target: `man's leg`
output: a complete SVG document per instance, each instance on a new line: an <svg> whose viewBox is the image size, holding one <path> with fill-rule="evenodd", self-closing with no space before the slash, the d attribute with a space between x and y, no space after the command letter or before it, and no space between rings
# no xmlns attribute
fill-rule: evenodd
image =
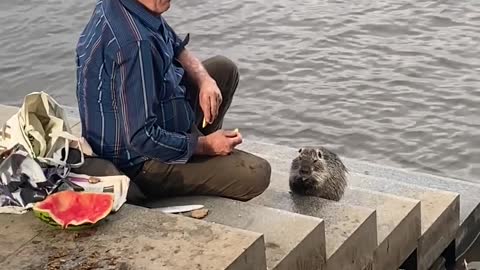
<svg viewBox="0 0 480 270"><path fill-rule="evenodd" d="M270 182L271 169L269 163L265 160L240 150L235 150L232 154L227 156L205 157L194 156L187 164L177 165L169 165L153 160L145 162L143 167L134 179L136 183L149 199L173 196L190 195L202 195L219 196L243 201L247 201L261 194L268 186Z"/></svg>

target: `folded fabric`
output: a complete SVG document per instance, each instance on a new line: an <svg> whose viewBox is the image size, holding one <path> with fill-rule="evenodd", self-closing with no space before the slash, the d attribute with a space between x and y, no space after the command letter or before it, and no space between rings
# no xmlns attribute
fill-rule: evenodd
<svg viewBox="0 0 480 270"><path fill-rule="evenodd" d="M57 173L58 168L43 168L33 159L29 155L25 148L18 143L16 146L2 153L2 160L0 164L0 213L7 213L22 214L32 207L34 203L43 200L56 189L61 182L62 177Z"/></svg>

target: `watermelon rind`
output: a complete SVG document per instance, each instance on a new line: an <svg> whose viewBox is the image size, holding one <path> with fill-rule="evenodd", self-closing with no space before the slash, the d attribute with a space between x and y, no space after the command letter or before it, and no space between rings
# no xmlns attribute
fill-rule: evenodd
<svg viewBox="0 0 480 270"><path fill-rule="evenodd" d="M58 229L75 230L81 230L91 228L96 225L101 221L107 216L109 215L113 207L113 194L99 193L77 192L71 191L64 191L57 193L50 195L52 196L63 196L59 193L74 193L81 196L81 193L85 195L93 194L104 195L109 195L111 198L110 208L101 215L96 217L96 221L92 221L88 220L76 222L71 221L70 224L65 224L65 226L61 225L63 224L62 220L56 218L52 213L50 209L42 209L42 203L46 201L48 198L43 201L37 203L33 205L32 209L36 217L45 223L53 227Z"/></svg>
<svg viewBox="0 0 480 270"><path fill-rule="evenodd" d="M56 229L63 229L75 231L87 229L89 229L93 227L99 223L91 223L87 222L82 224L76 225L71 224L64 228L56 221L52 218L48 212L46 212L39 210L33 210L35 216L45 223L52 227Z"/></svg>

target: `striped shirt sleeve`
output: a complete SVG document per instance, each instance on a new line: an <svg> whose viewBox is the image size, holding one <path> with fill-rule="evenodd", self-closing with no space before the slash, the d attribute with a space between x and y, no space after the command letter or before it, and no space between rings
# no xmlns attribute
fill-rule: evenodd
<svg viewBox="0 0 480 270"><path fill-rule="evenodd" d="M172 36L174 41L173 44L174 49L175 57L178 57L179 55L189 42L190 36L189 32L183 40L177 35L177 34L170 26L165 20L164 22L165 26Z"/></svg>
<svg viewBox="0 0 480 270"><path fill-rule="evenodd" d="M172 164L182 164L187 162L193 154L198 139L196 134L170 132L159 126L157 116L155 113L154 106L159 106L157 96L161 91L160 87L163 87L161 74L154 74L154 58L152 48L149 41L133 41L120 49L117 55L118 73L118 103L120 114L124 123L124 129L127 140L128 146L141 155L167 163ZM155 65L162 65L157 58Z"/></svg>

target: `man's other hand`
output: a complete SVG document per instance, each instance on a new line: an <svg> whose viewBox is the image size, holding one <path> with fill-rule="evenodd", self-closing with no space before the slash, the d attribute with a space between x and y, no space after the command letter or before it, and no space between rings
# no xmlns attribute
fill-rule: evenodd
<svg viewBox="0 0 480 270"><path fill-rule="evenodd" d="M222 156L230 154L237 145L241 144L243 140L241 134L236 131L231 131L219 130L204 137L200 137L199 140L196 153L202 155L210 155L214 156L218 155Z"/></svg>
<svg viewBox="0 0 480 270"><path fill-rule="evenodd" d="M222 102L222 96L221 92L216 83L214 79L208 78L210 79L205 79L199 87L199 98L200 106L203 112L206 123L212 124L215 119L217 118L220 106Z"/></svg>

